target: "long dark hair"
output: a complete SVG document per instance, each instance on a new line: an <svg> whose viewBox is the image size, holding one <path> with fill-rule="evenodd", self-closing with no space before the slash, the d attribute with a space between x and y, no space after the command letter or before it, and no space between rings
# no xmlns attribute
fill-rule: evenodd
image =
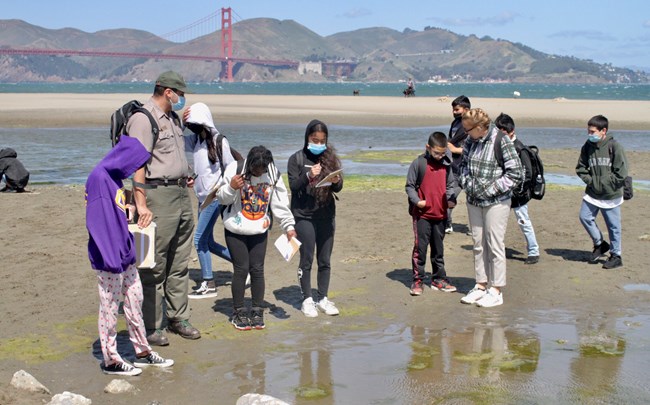
<svg viewBox="0 0 650 405"><path fill-rule="evenodd" d="M275 166L272 154L265 146L260 145L251 148L246 158L244 169L242 174L245 180L251 180L253 169L265 169L268 171L268 175L273 185L278 181L279 172Z"/></svg>
<svg viewBox="0 0 650 405"><path fill-rule="evenodd" d="M321 164L321 173L315 178L317 183L329 174L341 168L341 162L334 147L329 141L329 133L326 124L318 120L312 120L308 125L305 132L305 142L303 151L313 160ZM323 132L326 136L326 142L327 148L321 155L313 155L307 148L309 141L309 137L316 132ZM311 189L317 205L324 205L332 196L331 187L320 187Z"/></svg>
<svg viewBox="0 0 650 405"><path fill-rule="evenodd" d="M204 125L193 123L187 123L186 125L198 138L199 142L205 142L207 146L209 160L213 165L218 161L216 146L213 135L210 129L203 126Z"/></svg>

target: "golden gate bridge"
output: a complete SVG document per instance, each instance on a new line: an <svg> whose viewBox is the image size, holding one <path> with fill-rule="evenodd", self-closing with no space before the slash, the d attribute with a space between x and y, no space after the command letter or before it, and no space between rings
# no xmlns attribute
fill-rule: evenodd
<svg viewBox="0 0 650 405"><path fill-rule="evenodd" d="M221 54L213 56L138 52L126 52L103 50L48 49L0 47L0 55L30 55L99 57L127 58L163 59L202 61L209 62L221 62L220 80L233 82L233 68L239 64L246 64L293 69L298 69L301 63L300 61L284 60L271 60L255 58L240 58L233 55L232 38L232 8L228 7L200 19L184 27L175 30L162 36L165 39L180 38L190 36L194 38L205 34L205 25L210 26L209 33L217 30L216 24L217 18L221 13ZM332 76L348 76L354 69L357 63L349 62L322 62L322 74Z"/></svg>

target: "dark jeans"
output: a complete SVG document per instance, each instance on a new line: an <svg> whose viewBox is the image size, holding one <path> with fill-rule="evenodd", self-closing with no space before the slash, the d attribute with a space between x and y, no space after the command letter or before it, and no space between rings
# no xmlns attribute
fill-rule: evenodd
<svg viewBox="0 0 650 405"><path fill-rule="evenodd" d="M311 271L314 254L314 250L316 250L317 262L318 269L317 278L318 296L317 301L327 296L329 287L331 269L330 260L334 242L335 224L335 218L313 219L306 219L296 218L296 223L295 228L298 240L300 240L302 244L300 248L299 279L301 289L304 299L312 297L311 284Z"/></svg>
<svg viewBox="0 0 650 405"><path fill-rule="evenodd" d="M413 229L415 238L412 257L413 280L423 280L425 275L425 269L427 250L429 246L431 247L432 279L437 279L446 278L446 273L444 263L444 247L443 242L445 235L445 230L446 220L417 219L413 217Z"/></svg>
<svg viewBox="0 0 650 405"><path fill-rule="evenodd" d="M268 232L256 235L241 235L225 230L225 240L231 255L233 266L233 276L231 288L233 300L233 306L235 310L243 308L244 304L245 284L247 276L250 272L251 280L251 285L252 307L261 307L264 301L265 286L264 273L264 265L268 236Z"/></svg>

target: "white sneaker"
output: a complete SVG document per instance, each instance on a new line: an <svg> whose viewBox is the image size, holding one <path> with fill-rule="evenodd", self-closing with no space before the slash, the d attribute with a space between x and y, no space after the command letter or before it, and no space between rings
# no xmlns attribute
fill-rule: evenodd
<svg viewBox="0 0 650 405"><path fill-rule="evenodd" d="M468 304L474 304L479 300L483 299L486 295L487 293L485 290L475 286L469 293L462 298L461 299L461 303Z"/></svg>
<svg viewBox="0 0 650 405"><path fill-rule="evenodd" d="M188 294L188 298L192 299L196 299L213 298L218 296L217 289L214 280L204 280L195 290Z"/></svg>
<svg viewBox="0 0 650 405"><path fill-rule="evenodd" d="M453 232L453 226L449 225L451 226L449 226L445 229L445 233L448 234L452 234Z"/></svg>
<svg viewBox="0 0 650 405"><path fill-rule="evenodd" d="M329 301L327 297L323 297L315 306L327 315L336 316L334 315L339 315L339 311L336 307L333 302Z"/></svg>
<svg viewBox="0 0 650 405"><path fill-rule="evenodd" d="M301 307L301 310L306 317L317 317L318 315L318 311L316 310L316 306L312 298L310 297L304 300Z"/></svg>
<svg viewBox="0 0 650 405"><path fill-rule="evenodd" d="M501 292L497 292L497 289L490 288L485 296L474 304L478 306L483 307L493 307L498 306L503 304L503 296Z"/></svg>
<svg viewBox="0 0 650 405"><path fill-rule="evenodd" d="M247 276L245 283L245 287L250 287L251 283L251 279L250 272Z"/></svg>

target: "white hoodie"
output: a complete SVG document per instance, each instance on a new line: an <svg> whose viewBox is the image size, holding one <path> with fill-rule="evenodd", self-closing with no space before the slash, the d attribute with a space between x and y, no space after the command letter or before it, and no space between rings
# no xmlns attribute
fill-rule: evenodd
<svg viewBox="0 0 650 405"><path fill-rule="evenodd" d="M207 143L201 140L198 135L193 134L185 137L185 151L193 153L193 163L194 171L198 176L195 182L194 189L197 197L199 201L199 205L203 203L209 192L220 180L222 176L221 170L221 166L218 160L213 164L209 161ZM190 113L185 123L200 124L210 131L213 141L216 144L219 132L215 127L212 116L208 107L203 103L195 103L190 108ZM225 137L222 140L222 155L224 167L235 160L231 152L228 141Z"/></svg>
<svg viewBox="0 0 650 405"><path fill-rule="evenodd" d="M225 208L223 219L224 227L231 232L242 235L252 235L261 234L267 231L270 225L270 214L272 213L276 219L280 221L280 225L285 233L294 229L295 221L289 206L289 199L286 187L283 180L274 164L269 164L267 173L259 177L251 177L250 181L246 181L242 189L236 190L230 186L231 179L237 174L237 162L233 162L226 167L221 186L215 195L222 205L233 205ZM273 177L268 175L274 173Z"/></svg>

